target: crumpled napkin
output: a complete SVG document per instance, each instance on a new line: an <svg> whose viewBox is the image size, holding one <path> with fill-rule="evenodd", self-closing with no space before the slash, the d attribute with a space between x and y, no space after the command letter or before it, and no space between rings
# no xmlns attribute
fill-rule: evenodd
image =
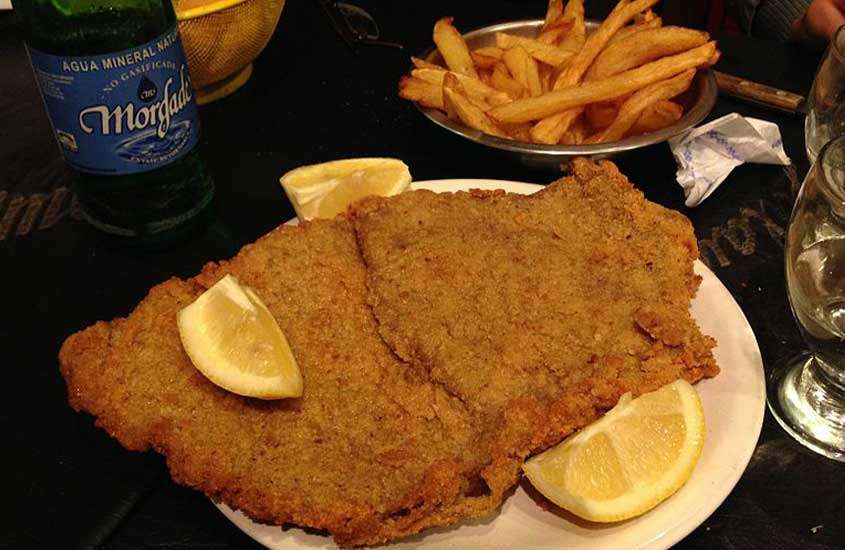
<svg viewBox="0 0 845 550"><path fill-rule="evenodd" d="M787 165L792 162L784 152L780 133L776 124L766 121L742 116L736 113L731 113L669 140L669 144L679 167L676 176L679 183L684 189L687 207L697 206L713 192L727 177L734 168L746 162Z"/></svg>

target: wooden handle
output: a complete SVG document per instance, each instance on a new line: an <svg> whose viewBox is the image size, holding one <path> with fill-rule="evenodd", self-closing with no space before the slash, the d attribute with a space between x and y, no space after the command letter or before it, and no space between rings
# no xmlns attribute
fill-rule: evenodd
<svg viewBox="0 0 845 550"><path fill-rule="evenodd" d="M800 112L805 100L803 96L743 79L717 71L713 71L720 92L732 96L793 113Z"/></svg>

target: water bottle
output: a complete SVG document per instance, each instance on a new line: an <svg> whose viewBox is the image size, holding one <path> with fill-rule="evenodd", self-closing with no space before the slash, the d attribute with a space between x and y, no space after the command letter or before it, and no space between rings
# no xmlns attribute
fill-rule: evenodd
<svg viewBox="0 0 845 550"><path fill-rule="evenodd" d="M16 0L13 5L23 26L31 63L59 146L67 163L79 173L75 188L85 218L97 229L128 242L154 244L171 240L201 219L213 197L213 184L204 167L198 147L200 134L199 116L171 0Z"/></svg>

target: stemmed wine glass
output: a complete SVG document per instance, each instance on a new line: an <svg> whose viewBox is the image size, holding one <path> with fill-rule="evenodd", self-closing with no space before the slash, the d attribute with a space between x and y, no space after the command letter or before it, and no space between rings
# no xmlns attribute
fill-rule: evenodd
<svg viewBox="0 0 845 550"><path fill-rule="evenodd" d="M833 459L845 461L845 136L841 136L823 146L804 181L793 209L788 227L785 251L786 282L791 309L810 352L778 365L769 375L767 392L769 408L786 431L806 446Z"/></svg>
<svg viewBox="0 0 845 550"><path fill-rule="evenodd" d="M830 140L845 133L845 26L841 26L835 33L817 70L807 103L808 110L805 122L805 136L806 152L811 163L815 161L822 146Z"/></svg>

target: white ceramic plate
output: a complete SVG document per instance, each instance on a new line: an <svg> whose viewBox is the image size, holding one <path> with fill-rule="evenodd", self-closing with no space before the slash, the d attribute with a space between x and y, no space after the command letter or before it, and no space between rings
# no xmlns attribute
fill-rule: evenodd
<svg viewBox="0 0 845 550"><path fill-rule="evenodd" d="M764 374L761 357L754 334L741 310L727 290L707 267L697 260L695 270L704 278L692 306L692 313L704 333L713 336L719 343L714 353L722 373L696 385L703 404L707 426L707 437L701 457L691 478L677 493L645 515L625 522L604 525L584 523L564 512L543 510L531 497L524 482L504 504L500 514L482 521L465 522L455 526L430 530L388 546L398 549L483 549L487 550L534 549L665 549L677 542L703 522L720 505L736 484L752 455L762 426L765 404ZM289 550L323 548L336 548L331 538L307 533L297 528L283 530L278 527L258 524L223 504L217 504L223 514L248 535L268 548ZM417 182L412 187L443 191L477 189L503 189L510 192L529 194L541 189L539 185L506 181L461 179Z"/></svg>

